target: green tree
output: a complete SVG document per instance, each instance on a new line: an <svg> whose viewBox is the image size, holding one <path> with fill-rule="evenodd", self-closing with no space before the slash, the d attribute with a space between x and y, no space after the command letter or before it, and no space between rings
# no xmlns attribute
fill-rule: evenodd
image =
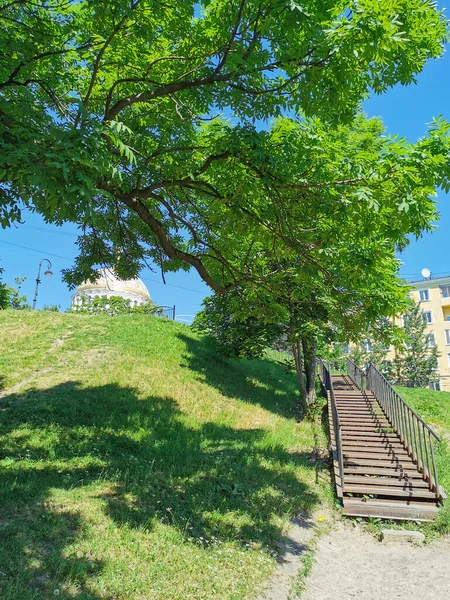
<svg viewBox="0 0 450 600"><path fill-rule="evenodd" d="M411 84L427 59L441 56L447 33L446 19L431 0L368 0L347 3L280 0L189 0L167 3L156 0L2 1L0 9L0 222L4 227L20 219L20 209L26 205L56 223L70 221L80 224L80 256L65 278L72 285L93 275L95 264L115 264L119 276L133 276L149 259L164 270L194 267L215 292L222 292L247 282L270 281L272 273L265 256L268 249L278 258L292 251L301 259L297 268L317 267L319 246L328 252L327 240L337 235L330 221L357 222L363 228L382 202L390 207L384 215L394 230L386 233L389 240L422 230L435 214L429 195L448 176L446 129L442 121L434 125L429 135L414 146L402 140L379 140L376 148L368 131L367 149L344 128L328 129L333 124L350 122L371 90L379 93L396 84ZM278 119L270 131L258 130L254 121L277 118L286 113L298 115L299 122ZM360 145L356 161L347 147ZM215 114L234 115L229 120ZM315 236L310 229L320 224Z"/></svg>
<svg viewBox="0 0 450 600"><path fill-rule="evenodd" d="M196 316L193 324L198 330L211 336L217 350L227 357L250 358L261 358L265 353L266 349L276 345L280 349L286 349L287 342L283 343L283 337L286 333L286 327L279 323L268 322L264 315L258 313L260 307L255 303L252 307L246 302L246 309L242 310L243 295L234 289L225 295L218 294L205 298L202 303L203 308Z"/></svg>
<svg viewBox="0 0 450 600"><path fill-rule="evenodd" d="M427 323L421 310L418 304L414 304L404 316L404 344L398 348L397 355L394 361L394 375L397 381L416 387L425 387L432 381L436 379L436 370L438 367L438 361L439 353L434 339L432 334L426 334Z"/></svg>
<svg viewBox="0 0 450 600"><path fill-rule="evenodd" d="M8 308L8 297L7 286L1 280L2 275L4 271L4 269L0 267L0 310Z"/></svg>
<svg viewBox="0 0 450 600"><path fill-rule="evenodd" d="M388 348L386 347L386 343L366 336L364 341L360 341L352 346L349 356L360 368L367 369L370 362L380 371L384 373L387 367L387 358Z"/></svg>
<svg viewBox="0 0 450 600"><path fill-rule="evenodd" d="M22 285L26 279L25 277L17 277L14 279L16 287L7 285L5 286L6 300L6 308L10 308L16 310L27 310L31 309L31 307L27 300L26 295L21 295L21 289Z"/></svg>

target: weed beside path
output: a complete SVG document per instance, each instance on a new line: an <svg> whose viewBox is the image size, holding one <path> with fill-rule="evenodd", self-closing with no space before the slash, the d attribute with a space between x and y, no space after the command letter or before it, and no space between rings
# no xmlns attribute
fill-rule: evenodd
<svg viewBox="0 0 450 600"><path fill-rule="evenodd" d="M206 340L199 338L186 326L146 316L114 318L3 311L0 315L2 342L7 348L0 361L4 385L0 402L0 495L1 509L0 585L3 600L43 600L55 596L73 599L240 600L257 597L259 587L275 566L276 547L290 518L315 506L330 494L327 466L318 460L317 443L327 444L319 426L310 422L296 423L294 418L295 378L271 361L226 361L212 354Z"/></svg>

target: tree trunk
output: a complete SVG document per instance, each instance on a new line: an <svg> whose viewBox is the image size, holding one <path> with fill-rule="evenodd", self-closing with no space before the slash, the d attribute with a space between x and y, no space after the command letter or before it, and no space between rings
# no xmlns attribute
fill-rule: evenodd
<svg viewBox="0 0 450 600"><path fill-rule="evenodd" d="M316 400L315 386L316 376L316 360L317 342L315 338L308 340L304 338L302 340L304 368L306 379L306 402L307 406L311 406Z"/></svg>
<svg viewBox="0 0 450 600"><path fill-rule="evenodd" d="M303 366L302 347L300 341L296 340L292 345L292 350L294 358L296 371L298 382L299 389L301 400L301 407L303 410L306 406L307 392L303 372Z"/></svg>

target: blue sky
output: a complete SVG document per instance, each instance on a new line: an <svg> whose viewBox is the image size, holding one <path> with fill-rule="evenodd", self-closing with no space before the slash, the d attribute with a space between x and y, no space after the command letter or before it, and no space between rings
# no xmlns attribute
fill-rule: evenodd
<svg viewBox="0 0 450 600"><path fill-rule="evenodd" d="M54 277L42 279L37 305L38 309L45 304L59 304L63 310L69 307L72 293L62 281L60 270L69 267L77 253L76 242L76 227L70 224L60 228L45 223L38 215L26 214L24 226L0 231L0 264L5 270L3 278L6 283L13 283L14 276L27 277L21 290L32 300L39 261L46 257L52 262ZM363 109L370 116L382 116L389 134L396 133L413 141L424 135L431 118L442 114L450 120L450 56L447 52L442 59L429 62L418 78L418 84L405 87L397 86L381 96L374 96L364 103ZM420 273L422 268L427 267L434 273L450 271L450 203L447 194L439 191L438 206L441 215L437 231L413 241L400 258L404 262L400 272L405 275ZM163 284L160 274L146 269L140 273L154 301L161 305L176 306L177 315L194 315L200 308L201 301L208 293L208 288L194 271L166 274L167 285Z"/></svg>

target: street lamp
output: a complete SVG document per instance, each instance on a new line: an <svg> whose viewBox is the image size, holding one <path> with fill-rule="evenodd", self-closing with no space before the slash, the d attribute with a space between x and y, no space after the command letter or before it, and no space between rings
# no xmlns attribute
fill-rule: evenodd
<svg viewBox="0 0 450 600"><path fill-rule="evenodd" d="M48 268L44 273L44 275L49 277L53 275L52 270L51 272L52 265L49 259L44 258L40 261L36 280L36 284L35 293L33 301L32 309L35 310L38 293L38 289L39 285L41 282L40 276L42 263L45 261L48 263Z"/></svg>

